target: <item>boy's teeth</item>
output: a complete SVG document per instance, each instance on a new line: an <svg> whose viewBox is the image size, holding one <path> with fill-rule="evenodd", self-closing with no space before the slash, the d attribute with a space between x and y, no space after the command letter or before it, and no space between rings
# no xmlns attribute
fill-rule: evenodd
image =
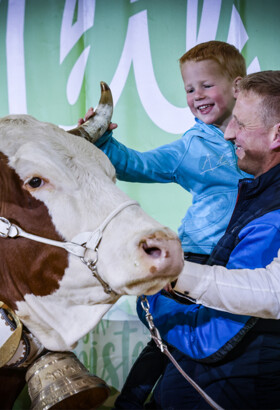
<svg viewBox="0 0 280 410"><path fill-rule="evenodd" d="M209 104L205 105L203 105L198 108L200 109L204 109L209 107L211 105Z"/></svg>

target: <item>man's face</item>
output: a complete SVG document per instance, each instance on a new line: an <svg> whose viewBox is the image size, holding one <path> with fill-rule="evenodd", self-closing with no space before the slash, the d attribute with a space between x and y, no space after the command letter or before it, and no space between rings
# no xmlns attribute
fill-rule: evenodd
<svg viewBox="0 0 280 410"><path fill-rule="evenodd" d="M271 149L271 138L272 136L271 129L266 128L262 120L261 97L250 91L251 92L239 92L233 112L233 116L228 125L225 132L225 139L234 142L236 149L236 154L238 158L238 164L239 168L248 173L257 177L267 171L271 168L271 157L273 153Z"/></svg>
<svg viewBox="0 0 280 410"><path fill-rule="evenodd" d="M192 114L207 124L213 124L220 128L223 132L224 131L230 119L235 102L235 81L231 81L222 71L218 63L212 60L196 61L187 61L181 65L181 72L187 96L187 102Z"/></svg>

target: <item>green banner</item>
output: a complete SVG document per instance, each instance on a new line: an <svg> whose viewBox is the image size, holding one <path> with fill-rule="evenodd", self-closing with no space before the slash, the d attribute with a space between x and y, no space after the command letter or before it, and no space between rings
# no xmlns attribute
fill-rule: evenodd
<svg viewBox="0 0 280 410"><path fill-rule="evenodd" d="M113 122L118 123L118 129L114 133L115 137L130 147L140 150L147 150L177 139L193 124L193 118L187 106L178 60L184 52L198 43L215 39L229 42L235 45L245 57L248 73L261 70L280 69L279 39L280 35L280 0L58 0L1 0L0 5L0 86L1 90L0 111L1 117L10 113L28 113L41 120L52 122L66 128L73 126L89 107L97 105L100 95L100 81L108 82L112 90L114 101ZM128 371L147 337L136 318L134 310L134 298L119 303L90 335L80 342L76 352L86 365L116 388L120 389ZM135 184L118 182L119 186L133 198L137 200L148 213L162 223L176 230L191 201L191 195L174 184Z"/></svg>

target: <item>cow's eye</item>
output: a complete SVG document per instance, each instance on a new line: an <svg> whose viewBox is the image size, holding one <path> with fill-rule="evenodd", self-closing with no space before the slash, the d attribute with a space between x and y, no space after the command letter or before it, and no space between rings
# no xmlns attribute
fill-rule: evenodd
<svg viewBox="0 0 280 410"><path fill-rule="evenodd" d="M26 185L30 186L29 187L34 189L37 188L42 187L40 186L44 185L44 180L39 177L32 177L31 179L26 182Z"/></svg>

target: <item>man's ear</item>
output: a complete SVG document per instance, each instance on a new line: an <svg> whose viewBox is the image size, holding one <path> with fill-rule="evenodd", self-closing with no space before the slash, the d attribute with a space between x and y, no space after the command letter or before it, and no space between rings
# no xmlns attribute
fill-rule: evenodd
<svg viewBox="0 0 280 410"><path fill-rule="evenodd" d="M233 80L233 95L235 99L236 99L239 92L239 83L242 79L243 78L239 76L237 77Z"/></svg>
<svg viewBox="0 0 280 410"><path fill-rule="evenodd" d="M280 151L280 123L278 123L273 126L271 131L272 133L272 141L270 147L273 151L274 150Z"/></svg>

